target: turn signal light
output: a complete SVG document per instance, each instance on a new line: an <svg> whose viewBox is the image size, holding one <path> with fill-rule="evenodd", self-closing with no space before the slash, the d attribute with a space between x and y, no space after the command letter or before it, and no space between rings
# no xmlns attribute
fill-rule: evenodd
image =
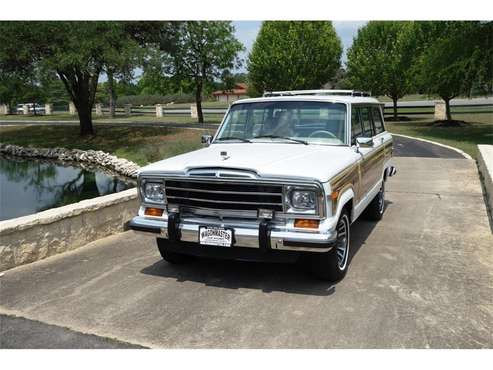
<svg viewBox="0 0 493 370"><path fill-rule="evenodd" d="M305 219L295 219L294 226L296 228L304 228L317 229L319 226L319 220Z"/></svg>
<svg viewBox="0 0 493 370"><path fill-rule="evenodd" d="M152 216L161 217L163 213L163 209L159 208L146 208L144 214L148 216Z"/></svg>

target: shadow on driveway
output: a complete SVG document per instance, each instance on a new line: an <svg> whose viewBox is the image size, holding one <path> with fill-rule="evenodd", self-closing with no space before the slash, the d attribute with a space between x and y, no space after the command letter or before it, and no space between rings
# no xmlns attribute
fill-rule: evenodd
<svg viewBox="0 0 493 370"><path fill-rule="evenodd" d="M261 290L266 293L275 292L281 292L322 296L328 296L335 292L336 284L316 279L305 271L300 264L251 262L243 261L198 258L187 264L181 265L173 265L161 260L141 270L141 273L149 275L175 279L179 282L190 281L201 283L207 286L212 286L230 289L237 289L244 288ZM373 230L377 223L364 221L357 221L352 226L352 242L350 258L352 259L359 250Z"/></svg>

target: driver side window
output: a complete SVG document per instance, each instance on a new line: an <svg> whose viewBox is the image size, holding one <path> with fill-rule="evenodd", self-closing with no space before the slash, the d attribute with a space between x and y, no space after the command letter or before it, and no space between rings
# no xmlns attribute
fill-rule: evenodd
<svg viewBox="0 0 493 370"><path fill-rule="evenodd" d="M356 107L352 106L351 117L351 145L355 145L356 143L356 138L362 136L363 131L360 116L360 109Z"/></svg>
<svg viewBox="0 0 493 370"><path fill-rule="evenodd" d="M366 137L370 137L374 136L374 134L371 115L370 107L362 107L361 110L361 116L363 127L363 136Z"/></svg>

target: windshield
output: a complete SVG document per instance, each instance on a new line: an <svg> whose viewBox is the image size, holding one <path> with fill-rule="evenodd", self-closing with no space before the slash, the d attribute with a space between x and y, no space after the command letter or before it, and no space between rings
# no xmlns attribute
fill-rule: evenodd
<svg viewBox="0 0 493 370"><path fill-rule="evenodd" d="M236 104L232 106L215 140L217 142L233 141L244 142L287 142L295 144L311 144L344 145L346 140L345 124L346 120L346 105L341 103L318 102L312 101L270 101L266 102Z"/></svg>

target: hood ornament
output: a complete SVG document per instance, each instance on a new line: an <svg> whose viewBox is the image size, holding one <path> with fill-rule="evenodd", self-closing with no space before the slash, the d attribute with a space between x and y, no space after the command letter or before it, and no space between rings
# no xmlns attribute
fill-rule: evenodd
<svg viewBox="0 0 493 370"><path fill-rule="evenodd" d="M222 159L222 160L226 160L230 158L230 157L226 151L222 151L221 150L220 155Z"/></svg>

